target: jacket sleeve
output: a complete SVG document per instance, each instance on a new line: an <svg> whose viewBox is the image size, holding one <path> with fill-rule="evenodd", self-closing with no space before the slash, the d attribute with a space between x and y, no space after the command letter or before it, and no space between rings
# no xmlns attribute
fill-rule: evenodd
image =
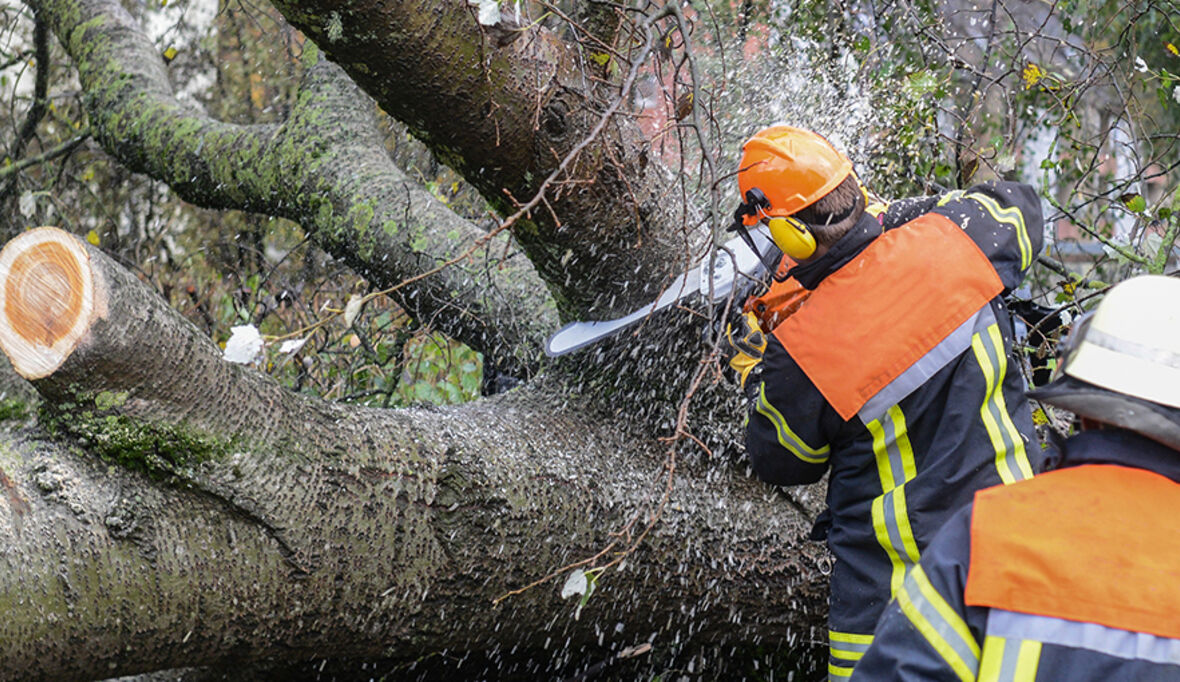
<svg viewBox="0 0 1180 682"><path fill-rule="evenodd" d="M889 203L883 214L879 217L883 230L887 231L902 226L916 218L927 213L935 207L940 196L920 196L895 200Z"/></svg>
<svg viewBox="0 0 1180 682"><path fill-rule="evenodd" d="M984 183L965 190L954 190L940 197L932 211L945 216L960 226L975 242L992 263L1000 277L1006 292L1018 287L1025 274L1042 250L1043 240L1043 220L1040 200L1033 187L1021 183L1000 181Z"/></svg>
<svg viewBox="0 0 1180 682"><path fill-rule="evenodd" d="M912 682L931 682L973 680L977 678L981 648L986 625L987 609L965 606L963 598L970 558L970 535L971 509L970 504L952 516L924 551L920 562L909 571L902 586L879 620L872 643L850 676L853 682L889 681Z"/></svg>
<svg viewBox="0 0 1180 682"><path fill-rule="evenodd" d="M796 485L816 482L823 476L829 465L830 447L822 433L820 422L825 410L832 411L821 394L774 335L770 335L762 363L761 382L752 391L747 422L746 447L754 471L762 479L775 485Z"/></svg>

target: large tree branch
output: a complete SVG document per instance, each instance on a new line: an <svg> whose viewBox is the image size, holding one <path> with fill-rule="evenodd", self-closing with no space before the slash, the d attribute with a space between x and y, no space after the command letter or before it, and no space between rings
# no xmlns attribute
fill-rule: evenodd
<svg viewBox="0 0 1180 682"><path fill-rule="evenodd" d="M37 0L31 3L50 25L77 64L95 136L107 151L132 169L164 181L188 201L212 208L234 208L290 218L303 224L321 248L344 260L380 287L389 287L462 255L485 234L457 216L403 174L390 162L377 128L373 104L334 65L320 64L310 69L291 118L281 125L233 125L214 120L176 100L158 52L117 1L111 0ZM512 248L499 236L464 261L397 291L397 301L411 313L484 353L501 368L521 375L534 363L540 337L557 322L552 305L529 264L521 258L502 260Z"/></svg>
<svg viewBox="0 0 1180 682"><path fill-rule="evenodd" d="M659 491L664 448L601 415L561 408L561 397L534 388L459 407L392 411L351 409L287 392L262 374L222 362L208 340L138 281L95 249L58 229L27 232L0 253L0 344L46 400L45 417L53 432L76 447L31 442L29 433L0 451L0 540L7 550L0 556L0 668L17 677L85 678L169 667L378 658L412 661L435 652L495 651L514 665L571 655L577 658L652 640L660 658L701 654L725 643L761 642L788 657L810 649L808 631L821 625L824 593L819 546L805 543L806 523L760 485L726 463L691 458L675 481L662 522L624 565L606 575L578 621L550 584L491 607L492 600L562 564L589 555L634 514L647 514ZM98 461L96 453L131 463L140 473ZM710 664L723 670L728 650Z"/></svg>
<svg viewBox="0 0 1180 682"><path fill-rule="evenodd" d="M573 49L541 26L520 27L507 23L481 28L467 0L380 0L292 2L281 0L274 5L337 62L369 93L506 214L534 196L541 184L596 127L609 104L600 100L589 76L579 70ZM515 235L557 296L565 315L609 317L649 301L671 273L684 270L687 246L700 220L673 189L671 175L647 152L650 146L633 120L616 115L546 196L546 204L513 227Z"/></svg>

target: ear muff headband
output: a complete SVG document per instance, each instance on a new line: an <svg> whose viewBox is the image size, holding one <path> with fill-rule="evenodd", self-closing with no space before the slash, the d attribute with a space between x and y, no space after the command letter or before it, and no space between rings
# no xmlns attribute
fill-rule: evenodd
<svg viewBox="0 0 1180 682"><path fill-rule="evenodd" d="M786 255L795 260L801 260L809 258L813 255L817 247L815 238L805 224L793 217L773 217L768 220L768 226L771 238Z"/></svg>

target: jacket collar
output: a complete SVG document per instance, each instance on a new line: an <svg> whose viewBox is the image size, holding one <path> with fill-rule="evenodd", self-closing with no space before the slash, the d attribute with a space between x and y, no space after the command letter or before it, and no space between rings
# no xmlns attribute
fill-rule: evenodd
<svg viewBox="0 0 1180 682"><path fill-rule="evenodd" d="M877 237L882 233L882 228L877 219L865 212L855 225L822 256L812 261L794 266L788 274L808 290L814 290L824 278L842 267L857 256Z"/></svg>
<svg viewBox="0 0 1180 682"><path fill-rule="evenodd" d="M1090 464L1108 464L1138 468L1154 472L1180 484L1180 452L1131 431L1114 428L1086 431L1078 434L1061 443L1061 452L1053 463L1046 462L1046 469L1057 469Z"/></svg>

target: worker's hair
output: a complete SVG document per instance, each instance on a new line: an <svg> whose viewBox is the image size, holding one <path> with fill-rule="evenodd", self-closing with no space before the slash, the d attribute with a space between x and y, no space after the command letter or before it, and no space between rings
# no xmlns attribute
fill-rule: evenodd
<svg viewBox="0 0 1180 682"><path fill-rule="evenodd" d="M829 247L836 243L859 220L865 209L865 199L856 176L850 173L839 185L814 203L795 213L794 217L807 224L819 245Z"/></svg>

